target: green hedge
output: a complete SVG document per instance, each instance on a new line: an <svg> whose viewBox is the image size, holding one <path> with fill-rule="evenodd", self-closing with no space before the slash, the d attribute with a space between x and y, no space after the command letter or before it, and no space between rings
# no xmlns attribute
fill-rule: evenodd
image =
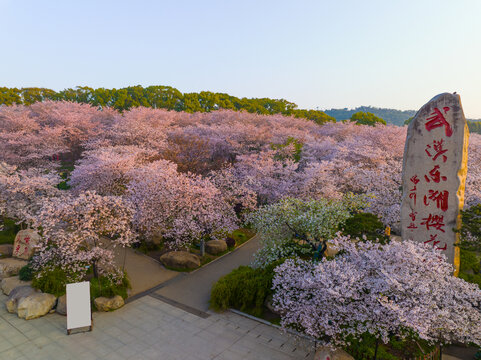
<svg viewBox="0 0 481 360"><path fill-rule="evenodd" d="M261 316L264 310L264 304L265 300L272 292L272 279L274 274L273 269L281 263L278 261L263 269L256 269L246 266L241 266L230 273L220 278L213 287L211 293L210 305L213 309L219 311L234 308L247 313L257 316Z"/></svg>
<svg viewBox="0 0 481 360"><path fill-rule="evenodd" d="M389 240L387 236L384 235L384 231L385 227L376 215L369 213L357 213L346 220L344 224L341 229L344 235L349 235L353 238L357 237L361 239L364 234L367 238L367 240L374 241L377 239L381 242L384 243Z"/></svg>

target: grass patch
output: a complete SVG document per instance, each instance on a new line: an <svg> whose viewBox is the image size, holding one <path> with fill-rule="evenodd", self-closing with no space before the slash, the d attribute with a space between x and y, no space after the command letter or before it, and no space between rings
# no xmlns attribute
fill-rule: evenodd
<svg viewBox="0 0 481 360"><path fill-rule="evenodd" d="M6 218L4 218L3 221L3 229L0 233L0 244L13 244L16 235L20 229L20 226L16 224L14 220Z"/></svg>
<svg viewBox="0 0 481 360"><path fill-rule="evenodd" d="M236 246L238 246L244 243L249 240L253 237L255 236L255 232L251 229L243 228L235 230L231 233L230 237L234 238L235 242L236 242Z"/></svg>

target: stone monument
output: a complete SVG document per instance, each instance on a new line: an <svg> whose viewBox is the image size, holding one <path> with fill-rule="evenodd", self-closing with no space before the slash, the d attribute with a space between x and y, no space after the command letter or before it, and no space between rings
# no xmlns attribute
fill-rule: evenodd
<svg viewBox="0 0 481 360"><path fill-rule="evenodd" d="M430 245L447 256L448 261L455 266L455 275L459 270L459 249L456 245L459 235L452 230L460 226L460 211L463 207L465 183L467 171L467 153L469 132L460 100L460 96L456 94L443 93L433 98L418 111L408 128L404 153L402 181L403 185L403 194L401 210L401 231L403 240L410 239Z"/></svg>
<svg viewBox="0 0 481 360"><path fill-rule="evenodd" d="M24 230L20 230L17 234L14 241L13 252L12 256L20 259L29 260L33 256L36 247L40 240L40 237L36 231L32 229L26 229Z"/></svg>

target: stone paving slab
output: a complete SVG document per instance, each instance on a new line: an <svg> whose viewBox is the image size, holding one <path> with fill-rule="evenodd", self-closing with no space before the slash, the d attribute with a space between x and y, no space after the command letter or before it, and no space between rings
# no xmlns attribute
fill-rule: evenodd
<svg viewBox="0 0 481 360"><path fill-rule="evenodd" d="M66 336L66 317L56 314L50 314L41 318L27 321L7 312L4 306L0 306L0 359L57 360L97 359L110 360L137 359L142 360L151 359L160 360L189 359L200 360L213 359L220 360L253 359L280 360L309 359L313 357L312 344L304 340L298 340L269 326L230 312L220 313L209 312L209 317L203 318L177 308L150 296L145 296L130 303L115 312L93 314L93 331ZM7 297L0 294L0 303L4 303Z"/></svg>

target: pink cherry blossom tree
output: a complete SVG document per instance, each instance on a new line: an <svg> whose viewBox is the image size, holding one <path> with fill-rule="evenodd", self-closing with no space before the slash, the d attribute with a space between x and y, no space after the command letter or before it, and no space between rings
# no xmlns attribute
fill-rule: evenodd
<svg viewBox="0 0 481 360"><path fill-rule="evenodd" d="M94 277L106 276L115 281L121 281L123 275L120 269L115 265L113 249L118 246L123 247L129 247L136 239L136 234L132 229L133 208L120 197L112 196L101 196L92 191L82 192L79 196L57 197L44 202L42 209L35 218L35 225L39 230L42 236L42 240L33 259L33 268L40 273L54 267L62 267L73 280L81 279L85 274L88 266L92 266Z"/></svg>
<svg viewBox="0 0 481 360"><path fill-rule="evenodd" d="M101 195L121 195L125 193L129 181L128 174L131 170L155 159L157 154L153 151L136 146L119 145L101 147L94 150L88 150L83 153L83 157L79 160L70 176L70 180L69 184L74 192L91 190L96 192Z"/></svg>
<svg viewBox="0 0 481 360"><path fill-rule="evenodd" d="M60 160L60 154L69 154L69 158L74 160L79 157L84 143L91 138L105 132L110 126L117 115L115 111L107 109L100 111L89 105L76 103L47 101L40 103L36 103L30 106L15 105L10 107L0 107L0 160L19 167L42 166L52 165L52 160Z"/></svg>
<svg viewBox="0 0 481 360"><path fill-rule="evenodd" d="M36 168L31 168L27 170L19 169L15 166L9 165L5 163L0 163L0 208L2 211L1 215L14 219L19 223L30 225L33 221L40 208L45 200L51 198L58 198L62 197L62 192L55 187L60 181L59 176L51 172Z"/></svg>
<svg viewBox="0 0 481 360"><path fill-rule="evenodd" d="M159 160L132 170L128 175L132 179L129 183L126 196L134 206L135 210L134 223L141 233L147 238L157 235L161 235L170 247L178 249L186 246L194 241L208 237L216 239L237 228L238 220L233 208L224 197L220 190L208 179L197 175L179 173L175 164L165 160Z"/></svg>
<svg viewBox="0 0 481 360"><path fill-rule="evenodd" d="M333 241L343 252L333 260L324 259L318 263L296 260L287 260L275 270L273 283L275 308L282 314L282 327L293 327L309 335L336 346L344 346L349 336L359 337L366 332L387 343L392 335L404 337L412 330L422 339L443 344L455 342L481 344L481 291L478 287L452 275L453 269L438 252L411 241L398 242L394 241L386 245L369 242L356 242L339 234Z"/></svg>

